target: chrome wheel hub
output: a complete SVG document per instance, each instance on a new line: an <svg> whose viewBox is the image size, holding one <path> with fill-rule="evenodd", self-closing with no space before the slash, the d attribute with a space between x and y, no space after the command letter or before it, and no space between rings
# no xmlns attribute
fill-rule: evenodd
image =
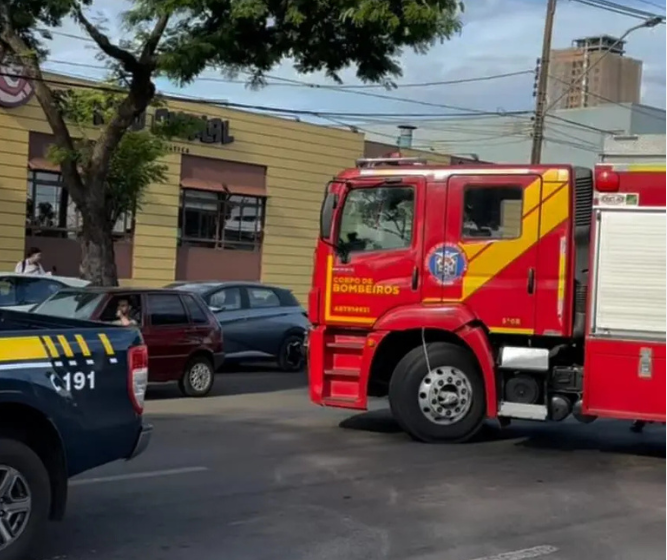
<svg viewBox="0 0 667 560"><path fill-rule="evenodd" d="M206 390L211 382L212 374L210 368L206 365L202 363L198 363L192 367L189 373L189 378L191 386L197 391L200 392Z"/></svg>
<svg viewBox="0 0 667 560"><path fill-rule="evenodd" d="M460 421L467 415L472 403L472 387L468 378L465 373L453 367L446 366L433 369L426 374L420 384L418 398L420 408L425 417L436 424L449 425Z"/></svg>
<svg viewBox="0 0 667 560"><path fill-rule="evenodd" d="M27 526L30 517L32 501L29 487L25 479L16 469L0 464L0 550L6 548L19 538Z"/></svg>

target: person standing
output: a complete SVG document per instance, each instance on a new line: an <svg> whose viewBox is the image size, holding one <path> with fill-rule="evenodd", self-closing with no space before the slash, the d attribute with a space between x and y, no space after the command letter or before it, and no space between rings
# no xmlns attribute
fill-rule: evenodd
<svg viewBox="0 0 667 560"><path fill-rule="evenodd" d="M46 273L41 264L41 253L40 249L36 247L31 247L27 253L26 258L18 263L15 268L15 272L20 274L37 275L45 275Z"/></svg>

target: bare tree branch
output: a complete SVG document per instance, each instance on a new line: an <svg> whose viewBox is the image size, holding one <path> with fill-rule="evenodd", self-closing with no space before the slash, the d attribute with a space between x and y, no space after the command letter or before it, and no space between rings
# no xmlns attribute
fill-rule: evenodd
<svg viewBox="0 0 667 560"><path fill-rule="evenodd" d="M153 56L169 22L170 14L166 13L161 15L151 33L145 43L140 58L140 62L146 65L150 65L154 67L155 61Z"/></svg>
<svg viewBox="0 0 667 560"><path fill-rule="evenodd" d="M0 30L0 42L6 45L14 56L20 61L26 78L30 79L35 90L35 95L52 129L58 145L70 152L74 152L74 143L64 119L58 107L57 101L42 74L37 56L11 26L11 20L5 6L0 5L0 14L2 21L2 26ZM61 163L61 171L66 184L77 204L83 204L83 183L75 161L68 159Z"/></svg>
<svg viewBox="0 0 667 560"><path fill-rule="evenodd" d="M81 7L77 5L73 8L74 16L84 28L89 35L104 53L122 63L125 70L129 72L135 72L139 70L139 62L132 53L112 43L107 36L103 33L88 20L83 13Z"/></svg>

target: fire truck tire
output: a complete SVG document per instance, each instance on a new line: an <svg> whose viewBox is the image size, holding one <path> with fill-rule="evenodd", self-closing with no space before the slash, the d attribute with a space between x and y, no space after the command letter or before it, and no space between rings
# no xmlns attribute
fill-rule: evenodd
<svg viewBox="0 0 667 560"><path fill-rule="evenodd" d="M486 413L484 382L475 359L466 349L451 343L435 342L426 345L427 361L424 349L421 345L407 353L398 363L391 378L389 390L389 401L394 418L405 431L416 440L429 443L444 442L463 442L473 437L483 425Z"/></svg>

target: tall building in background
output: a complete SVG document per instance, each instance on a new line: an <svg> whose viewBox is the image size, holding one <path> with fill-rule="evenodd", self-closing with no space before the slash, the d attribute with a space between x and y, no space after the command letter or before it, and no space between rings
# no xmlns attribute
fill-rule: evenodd
<svg viewBox="0 0 667 560"><path fill-rule="evenodd" d="M589 37L575 40L571 48L551 51L550 75L548 83L548 104L563 96L554 107L561 109L593 107L607 103L639 103L641 94L642 62L625 56L625 42L610 36ZM569 89L567 95L562 95Z"/></svg>

